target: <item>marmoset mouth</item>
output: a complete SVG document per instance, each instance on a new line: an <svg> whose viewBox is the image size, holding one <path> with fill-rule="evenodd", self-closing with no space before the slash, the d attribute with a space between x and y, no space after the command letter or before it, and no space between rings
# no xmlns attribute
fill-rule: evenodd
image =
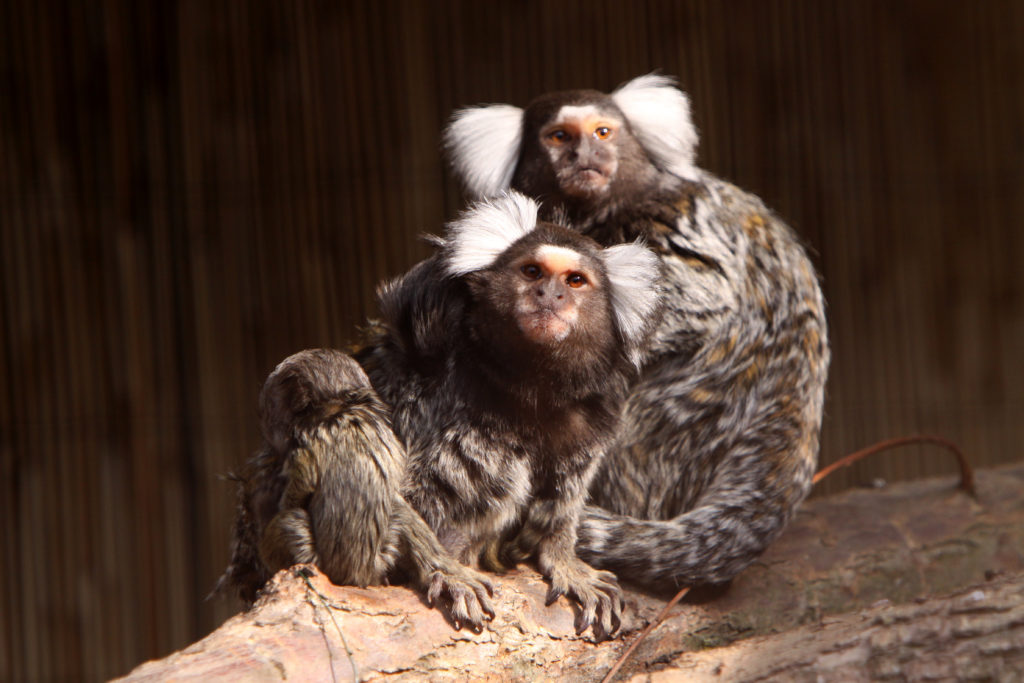
<svg viewBox="0 0 1024 683"><path fill-rule="evenodd" d="M537 343L550 343L559 342L566 338L571 328L571 324L555 312L548 309L543 309L521 314L517 317L518 326L526 338Z"/></svg>
<svg viewBox="0 0 1024 683"><path fill-rule="evenodd" d="M563 184L564 191L568 194L573 195L583 196L604 190L608 187L610 182L608 175L598 168L584 168L578 170L571 178L568 182Z"/></svg>
<svg viewBox="0 0 1024 683"><path fill-rule="evenodd" d="M607 176L601 169L592 167L581 168L578 174L580 178L587 182L603 181L607 181Z"/></svg>

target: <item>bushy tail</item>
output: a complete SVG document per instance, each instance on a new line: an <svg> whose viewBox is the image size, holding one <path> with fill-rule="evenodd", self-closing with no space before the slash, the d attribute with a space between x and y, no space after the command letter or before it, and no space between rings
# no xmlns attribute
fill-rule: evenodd
<svg viewBox="0 0 1024 683"><path fill-rule="evenodd" d="M577 550L580 557L593 566L612 571L624 580L659 588L719 583L730 580L757 558L784 527L789 515L781 512L777 515L753 514L737 507L711 503L694 509L667 520L646 520L615 514L594 506L585 507L578 530Z"/></svg>

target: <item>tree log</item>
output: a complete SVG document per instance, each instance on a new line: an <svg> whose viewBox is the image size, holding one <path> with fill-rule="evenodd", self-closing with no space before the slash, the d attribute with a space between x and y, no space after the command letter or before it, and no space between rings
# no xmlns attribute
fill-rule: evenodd
<svg viewBox="0 0 1024 683"><path fill-rule="evenodd" d="M805 625L777 635L752 637L714 650L684 653L655 673L634 675L630 683L666 683L670 681L835 681L886 680L907 681L938 680L1018 681L1024 679L1024 574L1017 573L941 598L920 598L906 605L883 604L856 613L824 618L814 625Z"/></svg>
<svg viewBox="0 0 1024 683"><path fill-rule="evenodd" d="M978 473L976 500L956 489L952 480L932 480L895 485L882 490L856 490L806 503L781 538L752 566L726 587L695 591L640 645L619 677L657 680L676 675L747 680L768 676L838 680L869 676L968 675L973 671L1020 672L1024 633L1021 591L1024 581L1024 465ZM204 639L164 659L141 664L123 680L365 680L388 677L406 680L596 680L604 675L644 625L655 617L669 596L628 589L626 617L620 637L596 643L589 633L575 635L573 608L564 599L545 607L546 585L534 571L523 567L496 579L496 618L480 634L454 630L437 610L428 608L417 594L401 586L366 589L335 586L313 569L310 580L294 567L275 575L253 609L233 617Z"/></svg>

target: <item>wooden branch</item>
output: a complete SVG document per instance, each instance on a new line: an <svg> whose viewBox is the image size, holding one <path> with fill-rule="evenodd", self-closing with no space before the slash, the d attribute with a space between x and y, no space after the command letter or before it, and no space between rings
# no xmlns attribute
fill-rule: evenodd
<svg viewBox="0 0 1024 683"><path fill-rule="evenodd" d="M831 617L776 635L755 637L709 651L684 653L656 672L634 675L630 683L684 681L740 681L763 680L795 681L924 680L1019 680L1024 668L1024 576L1018 573L959 591L951 596L920 600L904 605L883 604L854 613Z"/></svg>
<svg viewBox="0 0 1024 683"><path fill-rule="evenodd" d="M884 490L853 491L807 503L775 546L727 588L695 590L638 647L618 679L651 675L668 666L695 675L735 669L738 681L777 669L784 674L822 671L828 681L831 669L807 669L819 655L841 673L842 656L820 654L829 642L855 666L922 666L933 657L937 667L947 666L949 647L938 650L915 646L912 624L919 617L937 637L970 640L970 624L976 624L977 646L999 661L1016 662L1021 626L1019 587L1024 566L1024 466L977 473L977 499L962 494L951 479L900 484ZM334 586L315 570L309 582L294 568L276 575L254 609L233 617L208 637L162 660L144 663L123 681L178 680L355 680L353 664L361 681L392 677L410 680L531 680L536 679L599 680L675 591L673 586L664 596L629 590L623 636L603 644L573 633L573 610L565 600L545 608L546 584L526 567L497 579L496 618L481 634L454 631L437 610L427 608L415 593L402 587L363 589ZM881 660L872 648L885 637L904 644L901 657L913 654L915 661ZM981 621L959 609L980 589ZM948 594L966 586L983 586L958 597L917 603L925 596ZM755 667L762 652L773 653L761 670ZM1003 626L1010 640L1000 640L990 631ZM855 613L883 600L892 605ZM796 643L819 638L800 651ZM1002 600L1009 609L995 610Z"/></svg>

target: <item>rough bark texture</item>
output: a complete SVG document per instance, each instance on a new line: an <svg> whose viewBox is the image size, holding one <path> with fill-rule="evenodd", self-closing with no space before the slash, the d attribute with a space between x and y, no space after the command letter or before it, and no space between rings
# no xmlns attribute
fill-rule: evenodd
<svg viewBox="0 0 1024 683"><path fill-rule="evenodd" d="M1024 679L1024 575L1017 573L944 598L920 599L905 605L880 605L855 613L832 617L776 635L754 637L718 649L680 654L664 669L631 677L631 683L663 683L669 681L834 681L885 680L902 681L947 680L1018 681Z"/></svg>
<svg viewBox="0 0 1024 683"><path fill-rule="evenodd" d="M1020 678L1024 648L1024 466L978 473L977 500L959 492L949 479L897 485L884 490L852 491L806 504L781 539L756 563L725 589L697 591L643 642L620 677L659 680L682 675L735 681L775 677L809 679L969 677L975 674L1008 680ZM545 584L529 569L519 570L497 580L496 619L480 634L454 631L438 611L427 608L416 594L402 587L367 589L334 586L317 573L310 582L327 600L330 610L293 569L276 575L255 607L232 618L205 639L162 660L144 663L123 680L324 680L353 680L353 662L362 681L389 677L438 680L599 679L668 597L628 591L624 636L603 644L574 634L572 608L564 601L544 607Z"/></svg>

